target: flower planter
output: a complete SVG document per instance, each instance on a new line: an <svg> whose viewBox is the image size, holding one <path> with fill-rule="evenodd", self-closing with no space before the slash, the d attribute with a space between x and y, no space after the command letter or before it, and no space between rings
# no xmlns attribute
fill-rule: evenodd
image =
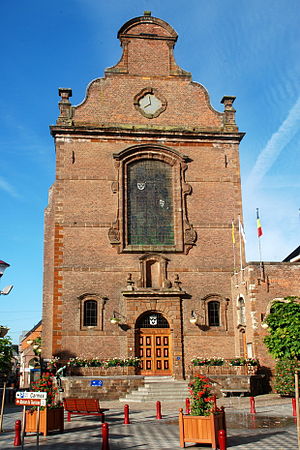
<svg viewBox="0 0 300 450"><path fill-rule="evenodd" d="M70 367L67 372L72 376L109 376L130 375L136 375L137 367L127 366L113 366L111 367Z"/></svg>
<svg viewBox="0 0 300 450"><path fill-rule="evenodd" d="M58 408L46 408L40 411L39 432L46 436L52 431L58 430L63 433L64 429L64 410L62 406ZM26 419L25 432L35 432L36 434L37 428L37 410L32 411L28 410L26 412Z"/></svg>
<svg viewBox="0 0 300 450"><path fill-rule="evenodd" d="M211 444L213 450L217 450L218 436L218 431L223 429L226 430L225 417L224 411L214 412L208 416L202 416L184 415L182 410L180 408L179 419L180 447L184 448L186 442L192 443Z"/></svg>

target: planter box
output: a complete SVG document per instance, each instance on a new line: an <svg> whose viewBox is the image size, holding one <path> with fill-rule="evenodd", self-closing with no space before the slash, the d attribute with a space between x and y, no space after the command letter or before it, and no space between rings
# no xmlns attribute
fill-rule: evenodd
<svg viewBox="0 0 300 450"><path fill-rule="evenodd" d="M47 436L49 432L53 431L58 430L63 433L64 429L64 410L62 406L61 408L47 409L40 410L40 414L39 431L41 433L45 436ZM25 428L25 432L35 432L36 434L37 428L37 412L36 410L32 412L29 410L27 410L25 419L26 423Z"/></svg>
<svg viewBox="0 0 300 450"><path fill-rule="evenodd" d="M184 448L186 442L198 443L205 444L211 444L213 450L217 450L218 436L218 431L223 429L226 430L225 417L225 413L222 411L213 413L209 416L200 416L184 415L182 409L180 409L179 420L180 443L180 447Z"/></svg>
<svg viewBox="0 0 300 450"><path fill-rule="evenodd" d="M71 367L67 370L71 376L109 376L130 375L135 375L137 369L136 367L128 366L120 367L122 366L116 366L107 368L101 367Z"/></svg>

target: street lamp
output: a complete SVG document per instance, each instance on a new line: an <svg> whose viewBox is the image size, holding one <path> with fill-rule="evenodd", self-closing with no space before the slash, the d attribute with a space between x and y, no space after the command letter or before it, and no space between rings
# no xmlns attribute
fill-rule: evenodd
<svg viewBox="0 0 300 450"><path fill-rule="evenodd" d="M0 278L1 278L3 274L7 267L8 268L10 265L9 264L1 260L0 261Z"/></svg>
<svg viewBox="0 0 300 450"><path fill-rule="evenodd" d="M41 339L42 338L38 337L35 339L30 339L26 341L28 345L30 345L31 346L36 357L38 358L40 370L40 377L42 377L43 371L42 365L43 363L41 354L42 350L41 343Z"/></svg>
<svg viewBox="0 0 300 450"><path fill-rule="evenodd" d="M0 278L2 277L4 272L10 265L4 261L0 260ZM9 285L4 288L4 289L0 291L0 295L5 295L9 294L13 287L13 285Z"/></svg>

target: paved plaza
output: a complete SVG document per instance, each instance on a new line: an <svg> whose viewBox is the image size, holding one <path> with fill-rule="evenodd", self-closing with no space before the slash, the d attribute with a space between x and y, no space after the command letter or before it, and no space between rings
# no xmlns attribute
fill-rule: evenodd
<svg viewBox="0 0 300 450"><path fill-rule="evenodd" d="M224 405L226 411L228 442L228 450L234 449L245 450L297 450L297 438L296 425L292 413L291 399L281 399L274 395L256 397L256 415L249 414L249 398L227 398L218 400L218 406ZM178 409L185 406L174 402L166 402L162 404L162 421L155 418L156 413L155 402L130 404L130 425L123 425L123 403L115 402L103 402L102 406L110 409L106 416L106 421L109 425L109 440L110 450L134 449L139 450L158 450L162 449L167 450L179 449L178 414ZM40 436L40 448L44 450L55 449L101 450L102 445L101 432L101 425L98 417L90 416L74 416L71 423L65 422L65 430L63 434L53 433L46 437ZM0 450L14 449L14 425L16 420L21 418L21 409L17 407L7 407L5 411L4 424L4 431L0 436ZM36 448L36 435L26 435L23 448L30 450ZM187 448L209 449L209 446L186 444Z"/></svg>

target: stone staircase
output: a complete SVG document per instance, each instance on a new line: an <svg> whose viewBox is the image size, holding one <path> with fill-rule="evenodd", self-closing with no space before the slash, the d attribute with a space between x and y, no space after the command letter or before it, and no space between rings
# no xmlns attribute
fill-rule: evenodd
<svg viewBox="0 0 300 450"><path fill-rule="evenodd" d="M129 393L123 398L118 399L121 402L133 402L160 401L184 401L188 396L188 382L175 380L170 376L154 377L145 377L144 386L140 387L136 390Z"/></svg>

